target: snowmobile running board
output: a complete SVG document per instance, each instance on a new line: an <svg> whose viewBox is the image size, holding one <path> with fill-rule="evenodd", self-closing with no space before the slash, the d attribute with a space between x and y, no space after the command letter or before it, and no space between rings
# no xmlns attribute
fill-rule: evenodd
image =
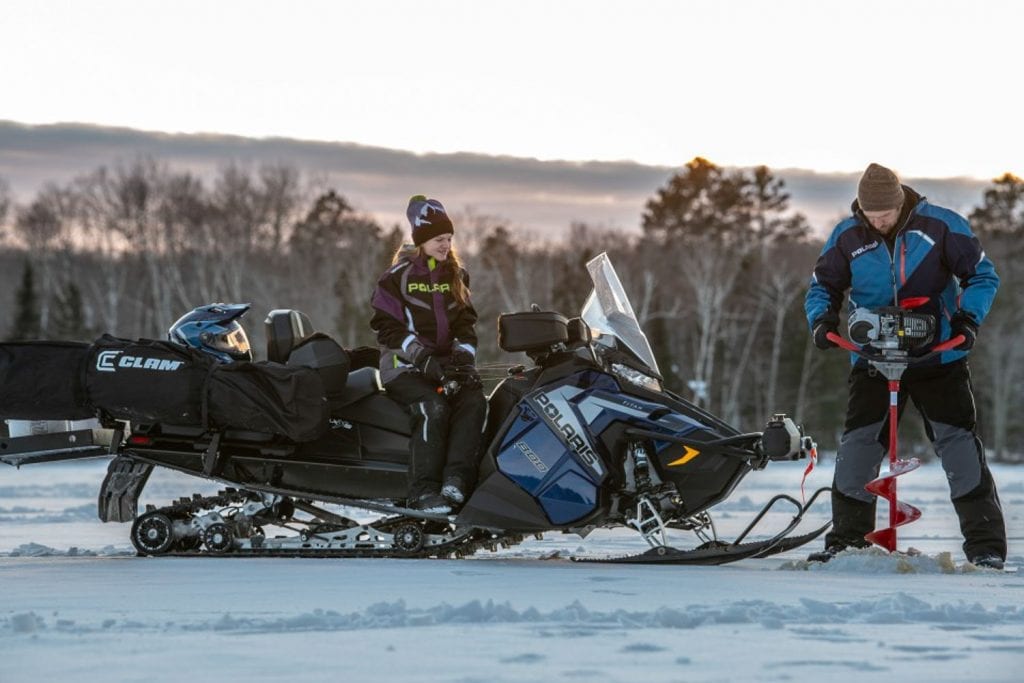
<svg viewBox="0 0 1024 683"><path fill-rule="evenodd" d="M681 550L667 546L654 547L641 554L606 558L571 558L577 562L636 564L721 565L745 559L766 557L796 548L817 538L831 526L831 521L803 535L791 537L787 535L800 524L804 514L820 494L831 490L828 486L816 491L804 505L786 494L777 495L770 500L737 539L731 543L712 540L694 549ZM784 529L769 539L748 543L741 542L776 503L781 500L786 500L794 504L799 511Z"/></svg>

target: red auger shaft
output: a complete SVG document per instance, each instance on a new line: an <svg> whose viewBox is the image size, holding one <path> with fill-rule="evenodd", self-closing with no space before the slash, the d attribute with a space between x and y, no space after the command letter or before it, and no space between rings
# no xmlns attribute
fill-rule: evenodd
<svg viewBox="0 0 1024 683"><path fill-rule="evenodd" d="M889 473L896 471L898 440L898 400L900 388L900 379L888 381L888 386L890 398L889 409ZM889 526L895 529L897 521L897 488L896 479L892 480L892 498L889 502ZM893 548L889 548L890 552L895 549L895 531L893 537Z"/></svg>

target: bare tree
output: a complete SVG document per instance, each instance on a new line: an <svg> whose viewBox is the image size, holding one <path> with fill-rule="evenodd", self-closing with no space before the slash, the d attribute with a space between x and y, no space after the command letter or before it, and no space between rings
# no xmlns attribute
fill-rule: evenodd
<svg viewBox="0 0 1024 683"><path fill-rule="evenodd" d="M262 231L265 235L264 243L271 252L278 253L284 247L290 227L300 218L299 211L302 198L300 173L295 167L282 164L262 166L259 171L258 195L259 207L259 215L263 218L265 225Z"/></svg>
<svg viewBox="0 0 1024 683"><path fill-rule="evenodd" d="M129 268L125 266L128 243L123 234L110 228L111 222L107 212L108 206L104 200L104 192L102 188L104 177L102 173L98 172L75 180L75 190L79 198L76 220L81 227L84 242L97 257L98 272L88 279L87 290L89 297L96 305L98 324L103 330L117 333L120 329L120 314L124 295L130 275Z"/></svg>
<svg viewBox="0 0 1024 683"><path fill-rule="evenodd" d="M739 248L720 242L712 242L699 251L695 250L684 252L680 270L683 279L688 284L692 295L696 321L697 349L693 370L695 383L694 402L700 405L707 405L710 400L710 390L715 378L715 362L724 320L727 312L726 302L735 289L740 271L737 263L744 255Z"/></svg>

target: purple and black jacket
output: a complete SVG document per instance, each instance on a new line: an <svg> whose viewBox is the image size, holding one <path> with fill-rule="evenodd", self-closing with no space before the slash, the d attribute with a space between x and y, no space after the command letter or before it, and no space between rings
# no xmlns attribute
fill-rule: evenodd
<svg viewBox="0 0 1024 683"><path fill-rule="evenodd" d="M423 353L442 356L448 355L457 348L476 354L477 339L475 325L478 315L470 303L461 306L453 297L452 286L456 273L449 261L435 264L433 260L418 256L400 261L381 276L372 297L373 315L370 325L377 332L381 353L381 379L386 384L400 374L414 369L413 360ZM459 268L457 274L468 289L469 277L465 270Z"/></svg>

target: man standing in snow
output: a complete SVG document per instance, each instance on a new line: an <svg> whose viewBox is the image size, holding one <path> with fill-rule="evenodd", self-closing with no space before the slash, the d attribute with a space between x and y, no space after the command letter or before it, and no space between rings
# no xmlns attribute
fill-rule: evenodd
<svg viewBox="0 0 1024 683"><path fill-rule="evenodd" d="M892 171L872 162L861 177L851 216L837 224L818 258L804 304L815 345L822 350L837 346L826 335L838 331L840 306L848 289L851 309L895 306L906 298L924 297L927 303L913 310L934 316L937 322L935 339L920 352L960 334L965 339L958 347L905 370L898 404L901 412L909 395L918 409L949 481L951 498L959 520L967 558L976 565L1001 568L1006 556L1006 531L997 492L976 429L976 412L966 355L975 343L979 327L992 305L1000 279L963 216L932 204L898 179ZM849 382L849 400L844 432L839 446L832 489L832 529L825 539L826 551L809 556L811 560L826 561L847 547L868 547L864 536L875 528L876 497L863 487L878 475L888 441L888 381L855 355Z"/></svg>

